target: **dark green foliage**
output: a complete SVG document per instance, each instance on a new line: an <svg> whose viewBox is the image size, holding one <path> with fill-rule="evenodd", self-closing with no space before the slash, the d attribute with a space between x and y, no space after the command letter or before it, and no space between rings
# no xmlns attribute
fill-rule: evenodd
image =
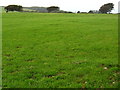
<svg viewBox="0 0 120 90"><path fill-rule="evenodd" d="M88 13L94 13L91 9Z"/></svg>
<svg viewBox="0 0 120 90"><path fill-rule="evenodd" d="M18 5L9 5L5 7L6 12L11 11L22 11L22 6Z"/></svg>
<svg viewBox="0 0 120 90"><path fill-rule="evenodd" d="M112 3L108 3L103 5L102 5L99 10L101 13L105 13L109 12L109 14L114 7L114 4Z"/></svg>
<svg viewBox="0 0 120 90"><path fill-rule="evenodd" d="M80 13L80 11L76 12L79 13Z"/></svg>
<svg viewBox="0 0 120 90"><path fill-rule="evenodd" d="M48 12L50 12L59 11L60 9L60 8L56 6L52 6L47 8Z"/></svg>

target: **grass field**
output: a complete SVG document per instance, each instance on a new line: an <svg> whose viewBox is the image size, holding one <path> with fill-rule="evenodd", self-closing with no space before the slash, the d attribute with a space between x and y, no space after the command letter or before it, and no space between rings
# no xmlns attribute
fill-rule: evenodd
<svg viewBox="0 0 120 90"><path fill-rule="evenodd" d="M117 88L119 81L117 76L120 74L118 67L119 67L118 62L118 25L117 21L118 17L117 15L107 14L57 14L51 13L53 14L43 13L45 14L39 13L3 13L3 87L8 88Z"/></svg>

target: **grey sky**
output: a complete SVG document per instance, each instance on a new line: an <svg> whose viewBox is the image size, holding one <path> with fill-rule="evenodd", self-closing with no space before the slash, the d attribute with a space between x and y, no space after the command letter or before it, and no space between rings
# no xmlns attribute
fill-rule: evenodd
<svg viewBox="0 0 120 90"><path fill-rule="evenodd" d="M118 3L118 11L120 14L120 0Z"/></svg>
<svg viewBox="0 0 120 90"><path fill-rule="evenodd" d="M99 10L100 6L101 6L106 3L114 3L115 7L113 11L111 12L118 12L118 4L119 0L0 0L0 6L6 6L11 4L15 4L25 6L41 6L39 7L43 6L41 7L55 6L59 6L61 10L71 11L75 12L79 11L84 12L84 11L88 12L90 10Z"/></svg>

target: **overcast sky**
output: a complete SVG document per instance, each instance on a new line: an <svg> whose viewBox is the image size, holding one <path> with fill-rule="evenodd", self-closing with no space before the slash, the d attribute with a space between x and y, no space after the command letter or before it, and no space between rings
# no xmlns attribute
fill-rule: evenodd
<svg viewBox="0 0 120 90"><path fill-rule="evenodd" d="M99 10L99 9L103 4L110 3L114 3L115 6L113 7L115 7L113 11L111 12L118 12L118 3L120 0L0 0L0 6L6 6L11 4L15 4L25 6L37 6L44 7L55 6L59 6L61 10L71 11L75 12L79 11L84 12L84 11L88 12L90 10Z"/></svg>

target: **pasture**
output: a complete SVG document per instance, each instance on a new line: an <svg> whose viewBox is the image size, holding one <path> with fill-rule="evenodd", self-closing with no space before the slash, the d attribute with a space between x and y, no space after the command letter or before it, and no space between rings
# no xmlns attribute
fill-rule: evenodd
<svg viewBox="0 0 120 90"><path fill-rule="evenodd" d="M3 27L2 36L3 40L2 45L2 55L3 61L2 59L3 75L3 87L6 88L117 88L119 83L118 76L120 74L118 62L118 16L111 14L76 14L42 13L19 13L15 12L13 13L3 13Z"/></svg>

